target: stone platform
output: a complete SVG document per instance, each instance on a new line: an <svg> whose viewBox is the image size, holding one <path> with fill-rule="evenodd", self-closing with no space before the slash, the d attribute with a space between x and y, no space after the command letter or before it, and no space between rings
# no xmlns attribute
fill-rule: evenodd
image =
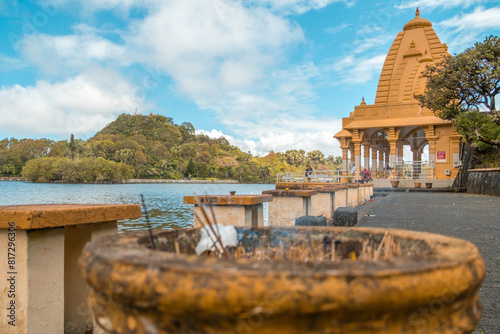
<svg viewBox="0 0 500 334"><path fill-rule="evenodd" d="M479 293L483 306L483 314L482 319L474 334L495 334L500 333L500 203L500 197L476 195L461 193L433 192L377 192L374 197L374 201L357 207L359 223L355 226L364 227L383 227L422 231L441 234L467 240L475 244L479 249L484 259L486 266L486 276Z"/></svg>

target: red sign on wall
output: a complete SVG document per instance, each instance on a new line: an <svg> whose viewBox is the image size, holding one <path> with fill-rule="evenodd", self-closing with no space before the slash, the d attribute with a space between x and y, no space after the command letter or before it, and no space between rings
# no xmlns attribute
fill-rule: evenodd
<svg viewBox="0 0 500 334"><path fill-rule="evenodd" d="M437 151L436 160L439 161L446 161L446 153L448 152L444 151Z"/></svg>

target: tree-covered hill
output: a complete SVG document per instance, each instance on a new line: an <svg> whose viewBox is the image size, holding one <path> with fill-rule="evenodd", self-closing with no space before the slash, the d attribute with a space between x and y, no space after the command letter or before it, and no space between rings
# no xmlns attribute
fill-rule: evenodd
<svg viewBox="0 0 500 334"><path fill-rule="evenodd" d="M61 141L54 141L46 139L5 139L0 142L0 175L9 176L22 175L39 182L117 182L121 177L177 179L231 179L249 183L274 182L277 172L304 170L307 164L311 164L315 168L325 168L334 169L339 167L339 159L331 156L327 158L318 150L307 153L302 150L291 150L284 152L270 152L266 157L255 157L232 145L223 137L215 139L204 135L196 135L193 125L185 122L177 126L170 117L152 114L147 116L123 114L86 141L72 138ZM102 173L92 173L84 169L101 166ZM110 168L121 172L115 175L109 172Z"/></svg>

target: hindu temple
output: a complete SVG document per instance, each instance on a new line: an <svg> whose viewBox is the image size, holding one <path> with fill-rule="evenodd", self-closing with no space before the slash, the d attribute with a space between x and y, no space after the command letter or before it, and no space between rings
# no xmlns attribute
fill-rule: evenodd
<svg viewBox="0 0 500 334"><path fill-rule="evenodd" d="M348 117L342 118L342 130L333 136L339 141L342 151L343 169L370 169L374 177L383 178L396 177L392 171L397 168L400 178L411 178L450 179L455 178L460 162L459 158L460 136L453 127L452 123L439 118L430 110L420 105L415 96L424 92L426 80L422 75L426 66L435 64L450 55L447 51L447 45L442 43L434 30L430 21L421 17L418 7L414 18L405 24L394 40L386 57L379 80L374 104L367 104L363 98L361 104L355 107ZM411 153L413 160L404 162L403 150Z"/></svg>

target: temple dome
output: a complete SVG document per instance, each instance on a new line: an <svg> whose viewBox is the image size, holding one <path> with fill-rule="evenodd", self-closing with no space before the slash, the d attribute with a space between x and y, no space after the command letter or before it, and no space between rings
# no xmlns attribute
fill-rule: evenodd
<svg viewBox="0 0 500 334"><path fill-rule="evenodd" d="M404 26L404 30L399 32L390 48L383 65L376 94L375 103L377 105L381 103L419 103L413 97L424 92L426 80L422 74L428 64L432 64L439 61L448 55L446 45L442 43L433 29L431 22L420 17L420 13L417 7L416 13L416 17Z"/></svg>
<svg viewBox="0 0 500 334"><path fill-rule="evenodd" d="M416 13L416 17L404 25L403 30L404 31L416 28L423 27L432 27L432 23L428 20L420 17L420 12L417 7Z"/></svg>

